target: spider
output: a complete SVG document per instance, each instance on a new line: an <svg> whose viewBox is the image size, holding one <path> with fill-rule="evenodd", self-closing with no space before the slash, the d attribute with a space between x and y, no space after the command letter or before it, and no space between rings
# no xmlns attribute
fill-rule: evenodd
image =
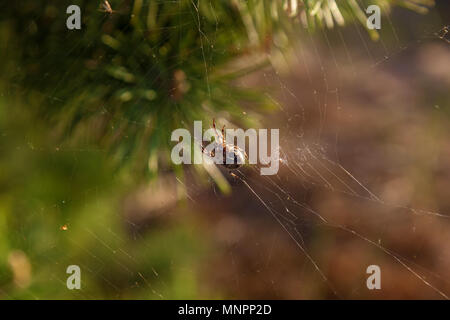
<svg viewBox="0 0 450 320"><path fill-rule="evenodd" d="M101 11L106 13L111 14L115 12L116 11L112 10L111 6L107 0L104 0L101 4L101 9L98 9Z"/></svg>
<svg viewBox="0 0 450 320"><path fill-rule="evenodd" d="M232 170L240 168L244 164L247 157L246 152L233 144L227 144L225 137L225 125L222 127L221 134L217 131L215 124L215 119L213 119L213 128L215 132L215 139L214 143L215 145L213 150L208 154L203 145L202 148L203 152L212 158L216 157L215 156L216 149L222 148L223 152L223 159L221 165L228 169ZM222 144L222 146L219 145Z"/></svg>

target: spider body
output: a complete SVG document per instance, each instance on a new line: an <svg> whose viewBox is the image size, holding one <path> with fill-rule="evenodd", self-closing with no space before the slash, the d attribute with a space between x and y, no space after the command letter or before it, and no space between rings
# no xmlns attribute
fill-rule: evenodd
<svg viewBox="0 0 450 320"><path fill-rule="evenodd" d="M247 157L245 151L241 149L233 144L228 144L225 139L225 126L222 127L221 134L217 131L215 124L215 120L213 118L213 127L215 131L215 144L216 144L214 148L208 155L213 158L215 157L216 150L222 150L223 154L222 162L219 164L230 170L233 170L239 168L244 164ZM205 153L204 146L203 148Z"/></svg>

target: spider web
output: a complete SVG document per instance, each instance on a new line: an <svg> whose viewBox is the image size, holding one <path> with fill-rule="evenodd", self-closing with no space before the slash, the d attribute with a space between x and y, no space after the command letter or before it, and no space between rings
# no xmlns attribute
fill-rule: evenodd
<svg viewBox="0 0 450 320"><path fill-rule="evenodd" d="M436 249L436 260L446 260L442 255L445 250L444 240L448 233L448 214L415 208L408 203L398 204L371 190L370 184L366 183L341 164L340 150L344 144L340 138L341 128L329 122L349 115L342 99L342 91L349 95L345 90L353 90L357 80L361 86L366 86L365 82L377 81L376 74L395 73L394 69L403 67L392 64L402 64L401 59L422 49L426 51L430 43L441 46L444 53L448 48L437 39L445 40L446 28L425 31L422 36L405 41L401 40L389 15L387 16L392 40L389 44L383 37L375 45L369 41L361 28L355 26L355 32L347 40L341 30L332 31L338 35L323 31L321 37L309 33L296 53L292 69L300 69L304 73L293 80L274 72L262 73L266 84L278 84L283 102L279 103L280 119L265 123L269 127L280 128L282 140L280 150L282 155L280 172L275 176L259 176L259 168L246 168L226 173L231 179L244 186L253 198L276 222L287 237L291 239L328 289L331 297L359 296L345 288L337 288L329 276L334 260L325 261L317 251L309 234L316 229L326 229L335 234L341 232L361 245L367 253L376 250L382 253L385 257L374 254L384 269L400 269L416 280L416 287L426 286L430 296L448 299L448 276L445 270L419 257L425 253L420 250L421 244L412 244L414 255L403 248L398 249L386 230L389 226L402 232L398 237L408 237L417 232L418 225L438 225L440 237ZM342 223L330 212L323 213L303 198L311 189L320 194L330 193L339 198L345 198L344 202L357 202L360 210L369 212L353 213L351 218ZM392 100L390 105L384 106L380 121L389 118L389 112L399 104L398 98ZM364 270L362 266L357 277L360 282L354 290L363 291L365 285ZM369 97L361 109L374 108L369 104L379 105L378 101L372 102ZM360 162L380 154L365 152ZM307 94L301 93L305 87L313 92L313 96L304 98ZM364 224L377 224L378 230L370 230ZM415 106L406 107L402 112L419 107L417 102L412 102ZM354 77L353 87L348 85L348 77ZM370 178L370 168L361 175ZM246 211L245 206L232 209ZM312 122L310 128L306 128L306 122ZM389 94L380 90L377 95ZM294 106L287 111L286 104ZM255 242L265 236L258 235ZM388 263L383 262L386 257L390 259ZM446 85L437 81L437 86ZM385 161L382 166L390 166ZM388 225L380 225L380 220ZM347 295L341 295L341 291L345 291ZM268 251L272 252L274 243ZM355 38L360 40L359 46ZM369 125L361 122L361 126ZM273 280L270 286L274 288ZM396 285L406 285L400 282Z"/></svg>

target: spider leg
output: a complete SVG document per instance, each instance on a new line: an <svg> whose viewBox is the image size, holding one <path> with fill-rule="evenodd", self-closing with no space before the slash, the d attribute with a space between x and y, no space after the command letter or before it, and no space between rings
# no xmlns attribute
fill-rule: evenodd
<svg viewBox="0 0 450 320"><path fill-rule="evenodd" d="M226 164L227 158L227 148L225 138L225 125L223 125L222 130L222 147L223 159L223 163Z"/></svg>
<svg viewBox="0 0 450 320"><path fill-rule="evenodd" d="M246 160L248 160L248 156L245 150L240 149L238 146L234 146L234 150L237 151L241 151L243 154Z"/></svg>
<svg viewBox="0 0 450 320"><path fill-rule="evenodd" d="M208 152L207 151L205 146L203 145L201 145L202 153L206 154L209 157L214 158L215 154L215 150L213 149L212 151Z"/></svg>

